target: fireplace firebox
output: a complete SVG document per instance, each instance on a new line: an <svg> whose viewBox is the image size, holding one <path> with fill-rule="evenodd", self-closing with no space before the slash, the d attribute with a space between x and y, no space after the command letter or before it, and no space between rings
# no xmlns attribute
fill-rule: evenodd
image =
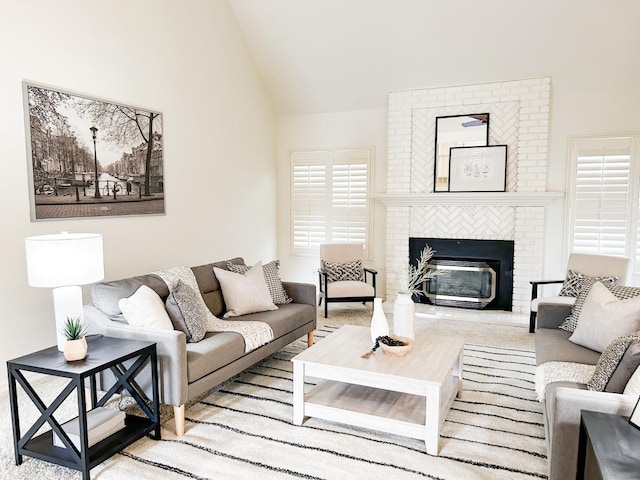
<svg viewBox="0 0 640 480"><path fill-rule="evenodd" d="M512 310L514 241L497 240L476 240L411 237L409 241L410 262L416 266L421 251L428 245L436 252L430 262L430 268L443 272L423 285L423 295L420 295L414 300L429 304L477 309Z"/></svg>

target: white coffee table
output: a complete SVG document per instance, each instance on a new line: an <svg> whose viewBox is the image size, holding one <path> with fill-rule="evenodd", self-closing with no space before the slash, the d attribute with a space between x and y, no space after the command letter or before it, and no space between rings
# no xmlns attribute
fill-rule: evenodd
<svg viewBox="0 0 640 480"><path fill-rule="evenodd" d="M347 325L293 358L293 423L301 426L306 416L319 418L351 425L424 440L428 454L437 455L440 429L455 397L460 395L462 388L464 338L430 335L418 335L411 350L405 357L392 357L385 355L381 348L367 359L360 357L372 348L369 328ZM305 394L304 389L305 376L321 380Z"/></svg>

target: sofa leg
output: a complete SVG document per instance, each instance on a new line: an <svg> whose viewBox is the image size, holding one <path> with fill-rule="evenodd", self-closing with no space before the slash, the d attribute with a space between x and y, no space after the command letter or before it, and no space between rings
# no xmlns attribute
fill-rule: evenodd
<svg viewBox="0 0 640 480"><path fill-rule="evenodd" d="M181 404L183 405L173 407L174 411L174 416L176 432L176 435L180 436L184 435L185 431L185 404Z"/></svg>
<svg viewBox="0 0 640 480"><path fill-rule="evenodd" d="M314 335L313 331L312 331L307 334L307 343L308 347L311 347L313 344Z"/></svg>

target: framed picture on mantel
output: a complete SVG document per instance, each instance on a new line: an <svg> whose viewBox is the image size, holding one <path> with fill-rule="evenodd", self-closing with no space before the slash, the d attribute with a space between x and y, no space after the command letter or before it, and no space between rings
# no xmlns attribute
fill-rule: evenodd
<svg viewBox="0 0 640 480"><path fill-rule="evenodd" d="M454 147L450 148L449 169L449 192L504 192L506 188L506 171L507 145L493 145L478 147Z"/></svg>

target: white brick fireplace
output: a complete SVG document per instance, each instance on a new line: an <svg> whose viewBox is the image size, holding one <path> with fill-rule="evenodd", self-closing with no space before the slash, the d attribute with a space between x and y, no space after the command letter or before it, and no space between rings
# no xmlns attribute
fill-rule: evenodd
<svg viewBox="0 0 640 480"><path fill-rule="evenodd" d="M546 181L551 78L545 77L532 79L487 84L426 89L391 93L389 97L388 128L388 170L387 193L375 196L387 207L386 246L387 295L392 300L397 292L399 266L408 262L408 237L514 240L513 312L528 313L530 298L530 280L541 278L542 272L545 206L562 194L546 192ZM489 112L489 145L508 144L506 193L475 193L433 192L435 125L436 116Z"/></svg>

